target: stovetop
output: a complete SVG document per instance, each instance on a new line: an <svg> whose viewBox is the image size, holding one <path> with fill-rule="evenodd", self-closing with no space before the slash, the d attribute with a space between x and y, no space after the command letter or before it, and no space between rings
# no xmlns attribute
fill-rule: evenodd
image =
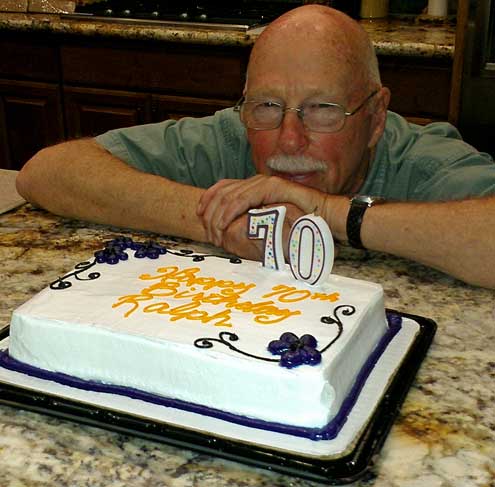
<svg viewBox="0 0 495 487"><path fill-rule="evenodd" d="M191 24L202 26L234 27L246 29L269 23L283 13L302 4L304 2L291 0L287 1L209 0L103 0L87 5L77 6L75 13L69 17L81 17L98 20L119 21L142 21L154 23Z"/></svg>

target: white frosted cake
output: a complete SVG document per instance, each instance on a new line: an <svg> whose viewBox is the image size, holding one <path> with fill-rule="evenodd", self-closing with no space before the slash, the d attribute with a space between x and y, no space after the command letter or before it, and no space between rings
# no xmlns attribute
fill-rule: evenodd
<svg viewBox="0 0 495 487"><path fill-rule="evenodd" d="M278 271L266 269L258 262L190 253L149 244L145 246L122 240L120 246L113 241L93 259L81 264L14 311L11 323L7 366L77 387L101 389L192 411L251 426L317 439L335 437L364 381L394 332L385 315L382 286L376 284L333 275L322 285L315 287L294 279L289 269Z"/></svg>

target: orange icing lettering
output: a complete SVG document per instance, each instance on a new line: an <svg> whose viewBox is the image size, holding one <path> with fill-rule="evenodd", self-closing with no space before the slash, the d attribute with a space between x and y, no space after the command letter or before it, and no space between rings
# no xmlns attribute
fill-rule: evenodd
<svg viewBox="0 0 495 487"><path fill-rule="evenodd" d="M113 308L125 305L131 305L123 316L128 317L139 309L141 302L152 301L142 308L142 312L170 315L170 322L182 320L198 321L216 326L232 327L231 312L235 311L254 314L254 323L265 325L277 323L293 316L300 315L301 311L281 308L272 300L257 302L240 300L243 294L256 287L254 283L235 282L231 280L217 279L211 277L199 276L200 268L196 267L181 269L177 266L159 267L155 275L145 274L139 276L142 281L153 281L138 294L132 294L119 297ZM289 303L306 299L311 295L310 291L300 290L287 286L276 286L271 293L265 294L264 298L274 295L278 295L278 301ZM222 307L219 312L213 313L200 308L205 304ZM169 303L163 300L163 298L170 298L178 301L182 300L187 301L174 307ZM210 293L206 292L214 288L219 290Z"/></svg>
<svg viewBox="0 0 495 487"><path fill-rule="evenodd" d="M278 295L278 300L281 302L295 302L304 300L308 298L315 300L329 301L333 302L340 299L340 294L336 292L328 294L317 292L314 293L308 290L301 290L289 285L280 284L272 288L272 292L263 295L262 297L265 298Z"/></svg>
<svg viewBox="0 0 495 487"><path fill-rule="evenodd" d="M311 297L311 299L316 300L328 301L333 302L337 301L340 299L340 295L338 292L334 292L330 294L318 293L314 293Z"/></svg>
<svg viewBox="0 0 495 487"><path fill-rule="evenodd" d="M139 295L132 295L122 296L118 298L118 302L113 304L111 308L115 308L124 304L130 304L133 306L123 316L127 317L135 311L135 310L139 308L139 302L144 301L150 300L154 298L154 296L149 294L144 293L143 289L143 294Z"/></svg>
<svg viewBox="0 0 495 487"><path fill-rule="evenodd" d="M204 323L208 323L214 321L213 326L226 326L230 327L233 325L229 322L230 318L230 314L226 309L222 312L210 315L205 311L195 309L201 304L199 303L188 303L171 309L169 304L165 302L160 302L158 303L151 304L143 308L143 313L154 313L171 315L172 317L169 321L177 321L182 319L191 320L198 320Z"/></svg>

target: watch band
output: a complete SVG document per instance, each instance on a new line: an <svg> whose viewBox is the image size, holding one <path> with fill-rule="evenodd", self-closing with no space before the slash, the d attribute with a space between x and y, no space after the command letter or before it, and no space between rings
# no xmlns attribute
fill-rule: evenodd
<svg viewBox="0 0 495 487"><path fill-rule="evenodd" d="M348 215L346 223L346 229L348 241L349 245L355 248L362 249L366 248L362 245L361 237L361 227L364 214L368 207L368 204L361 201L358 201L351 199L351 204Z"/></svg>

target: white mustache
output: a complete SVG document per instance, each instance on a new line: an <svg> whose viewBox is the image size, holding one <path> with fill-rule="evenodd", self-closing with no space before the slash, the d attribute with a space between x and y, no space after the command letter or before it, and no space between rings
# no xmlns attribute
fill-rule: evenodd
<svg viewBox="0 0 495 487"><path fill-rule="evenodd" d="M273 171L291 173L298 173L321 172L326 171L327 167L326 163L320 160L317 160L307 156L295 156L278 155L269 158L266 163L267 167Z"/></svg>

